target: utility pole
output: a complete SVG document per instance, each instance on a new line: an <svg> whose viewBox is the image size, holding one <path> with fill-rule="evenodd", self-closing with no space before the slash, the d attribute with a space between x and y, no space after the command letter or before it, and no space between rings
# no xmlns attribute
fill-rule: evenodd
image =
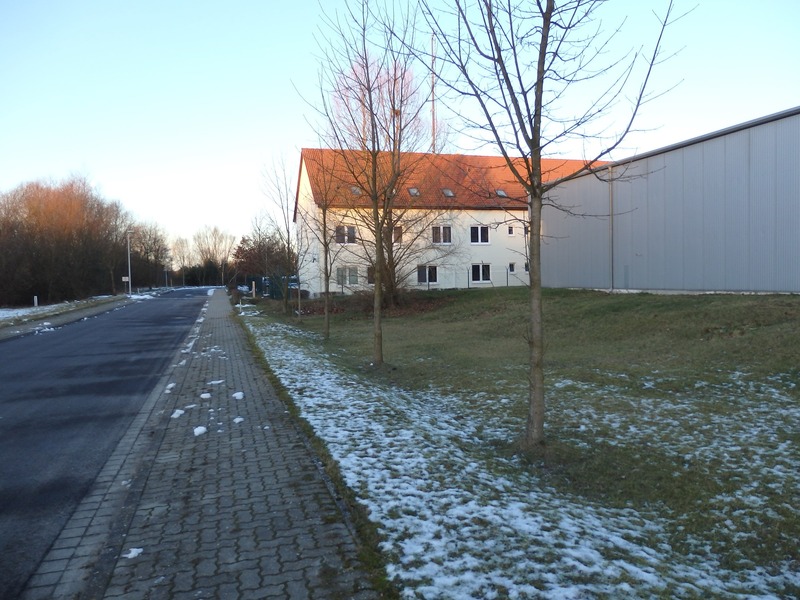
<svg viewBox="0 0 800 600"><path fill-rule="evenodd" d="M128 274L128 295L132 297L132 290L131 267L130 242L130 238L131 232L127 230L126 234L127 238L127 252Z"/></svg>

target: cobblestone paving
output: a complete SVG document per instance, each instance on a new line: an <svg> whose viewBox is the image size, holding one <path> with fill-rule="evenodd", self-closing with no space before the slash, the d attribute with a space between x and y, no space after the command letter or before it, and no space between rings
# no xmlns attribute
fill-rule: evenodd
<svg viewBox="0 0 800 600"><path fill-rule="evenodd" d="M377 598L357 560L357 542L309 448L253 358L242 329L235 321L226 295L219 290L212 295L187 344L146 404L140 424L134 424L98 480L98 484L82 503L31 582L24 598L248 599L343 598L365 600Z"/></svg>

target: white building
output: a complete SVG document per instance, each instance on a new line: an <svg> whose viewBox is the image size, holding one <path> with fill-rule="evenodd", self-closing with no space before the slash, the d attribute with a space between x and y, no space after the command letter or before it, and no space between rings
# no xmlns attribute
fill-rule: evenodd
<svg viewBox="0 0 800 600"><path fill-rule="evenodd" d="M388 229L386 251L394 255L399 286L410 289L459 288L522 285L528 284L526 230L527 198L523 187L513 179L502 157L435 154L404 153L400 159L405 171L393 189L394 195ZM351 174L354 152L337 150L303 149L301 155L294 219L298 229L301 287L316 296L325 291L324 241L328 241L330 262L330 292L345 293L371 289L375 238L370 232L371 203L365 190L360 188ZM572 172L583 166L582 161L544 160L545 179L550 179Z"/></svg>

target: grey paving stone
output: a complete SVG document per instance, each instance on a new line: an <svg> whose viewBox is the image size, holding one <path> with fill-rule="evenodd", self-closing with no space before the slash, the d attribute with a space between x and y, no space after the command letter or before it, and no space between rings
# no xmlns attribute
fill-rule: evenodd
<svg viewBox="0 0 800 600"><path fill-rule="evenodd" d="M28 590L25 600L47 597L80 598L321 598L378 598L359 566L358 547L308 447L253 356L224 292L216 291L191 334L195 339L191 352L180 352L107 465L94 488L52 548L54 553L36 576L37 588ZM57 571L63 560L74 555L70 573ZM195 435L194 426L208 427L203 435ZM178 418L170 418L177 407L184 411ZM244 392L243 400L233 399L234 392ZM133 549L141 549L139 556L129 557Z"/></svg>

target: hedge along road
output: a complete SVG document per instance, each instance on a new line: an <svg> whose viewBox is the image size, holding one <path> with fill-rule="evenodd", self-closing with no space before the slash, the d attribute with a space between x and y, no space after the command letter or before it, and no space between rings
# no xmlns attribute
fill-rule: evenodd
<svg viewBox="0 0 800 600"><path fill-rule="evenodd" d="M183 289L125 305L97 316L53 329L40 329L40 333L0 341L0 598L16 597L104 465L164 371L197 320L208 297L206 289Z"/></svg>

